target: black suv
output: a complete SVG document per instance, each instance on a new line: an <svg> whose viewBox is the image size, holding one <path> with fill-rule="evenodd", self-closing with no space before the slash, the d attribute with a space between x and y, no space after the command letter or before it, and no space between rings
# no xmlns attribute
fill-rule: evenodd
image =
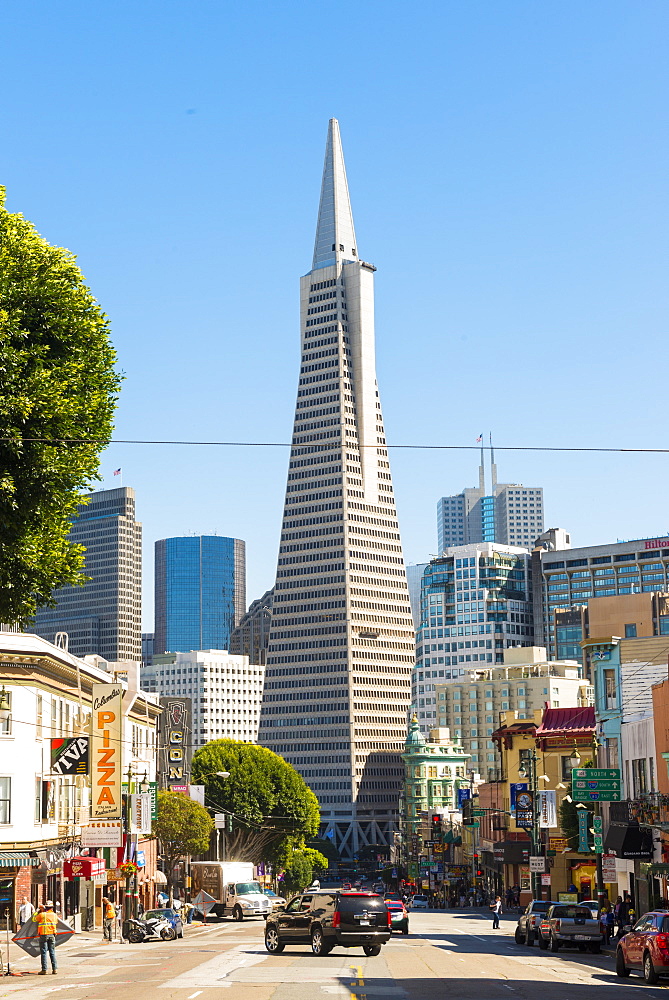
<svg viewBox="0 0 669 1000"><path fill-rule="evenodd" d="M316 955L327 955L337 945L345 947L362 947L366 955L372 956L380 954L381 945L388 941L391 935L390 916L382 896L368 891L348 891L339 889L311 892L307 891L295 897L284 907L269 915L265 929L265 944L267 951L273 954L281 953L287 944L311 943L312 952Z"/></svg>

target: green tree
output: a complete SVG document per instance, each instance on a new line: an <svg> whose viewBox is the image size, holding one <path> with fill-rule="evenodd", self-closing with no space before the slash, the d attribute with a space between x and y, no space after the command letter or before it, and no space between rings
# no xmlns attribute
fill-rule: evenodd
<svg viewBox="0 0 669 1000"><path fill-rule="evenodd" d="M280 884L283 890L290 894L298 891L306 887L312 882L313 870L310 858L306 855L304 851L296 850L293 855L285 866L281 879Z"/></svg>
<svg viewBox="0 0 669 1000"><path fill-rule="evenodd" d="M16 624L31 617L38 607L51 603L52 591L62 585L82 583L83 549L67 540L72 519L97 473L99 454L109 441L120 378L114 369L115 354L110 342L108 322L84 281L71 252L48 244L21 215L9 213L4 207L4 189L0 188L0 621Z"/></svg>
<svg viewBox="0 0 669 1000"><path fill-rule="evenodd" d="M225 832L226 859L257 862L264 861L281 867L286 864L294 848L300 848L318 832L320 817L317 799L294 768L278 755L265 748L232 740L218 740L207 744L196 751L192 761L192 782L205 784L208 803L215 809L232 813L232 832ZM218 771L229 771L230 777L226 779L215 777Z"/></svg>
<svg viewBox="0 0 669 1000"><path fill-rule="evenodd" d="M182 793L158 791L158 814L152 828L153 835L158 839L165 862L166 874L171 897L173 882L173 869L177 862L185 856L201 854L209 849L211 832L214 827L214 822L205 808Z"/></svg>

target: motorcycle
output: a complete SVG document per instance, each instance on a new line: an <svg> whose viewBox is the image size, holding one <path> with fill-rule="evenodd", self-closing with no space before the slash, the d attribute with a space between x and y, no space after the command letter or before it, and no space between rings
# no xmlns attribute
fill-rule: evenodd
<svg viewBox="0 0 669 1000"><path fill-rule="evenodd" d="M167 941L175 939L177 935L176 931L169 921L163 917L155 917L147 920L132 919L128 920L125 935L130 943L140 943L144 941L157 940L162 940Z"/></svg>

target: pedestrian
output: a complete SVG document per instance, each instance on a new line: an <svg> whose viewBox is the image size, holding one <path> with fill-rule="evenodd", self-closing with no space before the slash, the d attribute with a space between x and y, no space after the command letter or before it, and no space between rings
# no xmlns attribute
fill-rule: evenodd
<svg viewBox="0 0 669 1000"><path fill-rule="evenodd" d="M500 921L499 918L502 911L502 903L501 898L498 894L495 899L495 902L491 906L493 913L493 922L492 929L499 929L500 925Z"/></svg>
<svg viewBox="0 0 669 1000"><path fill-rule="evenodd" d="M103 939L111 943L112 939L112 929L116 916L116 912L114 906L108 898L103 896L102 898L103 922Z"/></svg>
<svg viewBox="0 0 669 1000"><path fill-rule="evenodd" d="M183 908L185 916L186 921L187 925L192 923L193 916L195 908L191 902L185 902Z"/></svg>
<svg viewBox="0 0 669 1000"><path fill-rule="evenodd" d="M19 923L21 926L32 917L35 911L35 908L25 895L19 908Z"/></svg>
<svg viewBox="0 0 669 1000"><path fill-rule="evenodd" d="M614 908L609 908L606 912L604 920L606 944L609 944L614 934L615 916Z"/></svg>
<svg viewBox="0 0 669 1000"><path fill-rule="evenodd" d="M55 939L58 919L54 911L53 902L49 899L43 908L33 915L32 919L37 923L41 962L41 970L39 975L47 975L47 952L51 961L52 975L57 973L57 964L55 950Z"/></svg>
<svg viewBox="0 0 669 1000"><path fill-rule="evenodd" d="M506 892L506 900L507 908L511 908L513 906L513 902L514 896L513 890L510 886Z"/></svg>

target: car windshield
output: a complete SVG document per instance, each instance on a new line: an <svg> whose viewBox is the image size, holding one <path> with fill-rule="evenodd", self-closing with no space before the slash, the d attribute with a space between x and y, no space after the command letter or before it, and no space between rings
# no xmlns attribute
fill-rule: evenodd
<svg viewBox="0 0 669 1000"><path fill-rule="evenodd" d="M533 901L531 905L531 911L534 912L546 913L552 904L548 902Z"/></svg>
<svg viewBox="0 0 669 1000"><path fill-rule="evenodd" d="M236 894L241 895L253 893L261 893L261 888L259 883L255 881L236 883Z"/></svg>
<svg viewBox="0 0 669 1000"><path fill-rule="evenodd" d="M176 915L176 910L169 908L164 908L162 909L157 909L146 911L144 915L144 919L160 918L167 917L171 917Z"/></svg>
<svg viewBox="0 0 669 1000"><path fill-rule="evenodd" d="M426 901L427 897L423 895L416 895L413 897L414 901L414 902L419 901Z"/></svg>

